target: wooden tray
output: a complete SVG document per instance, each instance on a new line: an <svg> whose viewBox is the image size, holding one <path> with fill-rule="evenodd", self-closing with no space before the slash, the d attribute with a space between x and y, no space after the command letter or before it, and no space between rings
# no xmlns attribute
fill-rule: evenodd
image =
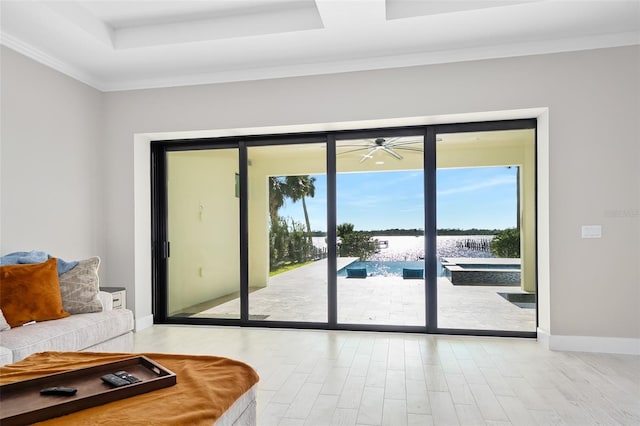
<svg viewBox="0 0 640 426"><path fill-rule="evenodd" d="M176 375L148 358L143 356L136 356L128 359L64 372L12 383L0 386L0 423L4 426L29 424L72 413L77 411L159 389L171 386L176 384ZM142 382L115 388L111 387L103 382L100 376L124 370L139 378ZM77 387L77 393L73 396L44 396L39 394L41 389L54 386Z"/></svg>

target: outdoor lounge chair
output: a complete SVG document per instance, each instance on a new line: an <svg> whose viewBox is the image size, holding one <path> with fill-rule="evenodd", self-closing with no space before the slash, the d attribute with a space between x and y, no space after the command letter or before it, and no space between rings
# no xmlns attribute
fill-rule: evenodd
<svg viewBox="0 0 640 426"><path fill-rule="evenodd" d="M366 278L367 276L367 272L366 268L347 268L347 278Z"/></svg>
<svg viewBox="0 0 640 426"><path fill-rule="evenodd" d="M424 271L423 269L419 269L403 268L403 279L424 279Z"/></svg>

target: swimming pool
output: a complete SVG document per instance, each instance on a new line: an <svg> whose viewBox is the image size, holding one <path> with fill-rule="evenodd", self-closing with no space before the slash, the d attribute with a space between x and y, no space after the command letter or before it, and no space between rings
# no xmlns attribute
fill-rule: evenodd
<svg viewBox="0 0 640 426"><path fill-rule="evenodd" d="M338 271L337 274L340 277L347 277L347 268L351 269L366 268L367 276L396 276L401 277L402 275L403 268L418 269L425 269L425 261L356 261L346 266ZM438 270L440 270L440 266L438 264Z"/></svg>
<svg viewBox="0 0 640 426"><path fill-rule="evenodd" d="M495 269L504 270L520 270L521 267L520 264L458 264L459 267L465 270L469 269L480 270L497 270Z"/></svg>
<svg viewBox="0 0 640 426"><path fill-rule="evenodd" d="M521 270L520 259L511 259L493 258L481 259L459 258L444 258L443 276L447 277L453 285L505 285L516 286L521 284Z"/></svg>

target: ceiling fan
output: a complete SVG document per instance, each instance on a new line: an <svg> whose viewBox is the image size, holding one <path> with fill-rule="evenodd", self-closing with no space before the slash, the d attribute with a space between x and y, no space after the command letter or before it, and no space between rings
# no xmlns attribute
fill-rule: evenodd
<svg viewBox="0 0 640 426"><path fill-rule="evenodd" d="M372 158L375 153L379 152L383 152L390 155L399 161L405 157L399 151L406 151L423 152L422 143L422 138L406 138L401 137L389 138L384 138L380 137L373 139L366 139L355 141L351 141L347 144L340 144L339 147L351 147L352 149L340 152L336 155L341 155L361 151L367 151L360 157L360 163Z"/></svg>

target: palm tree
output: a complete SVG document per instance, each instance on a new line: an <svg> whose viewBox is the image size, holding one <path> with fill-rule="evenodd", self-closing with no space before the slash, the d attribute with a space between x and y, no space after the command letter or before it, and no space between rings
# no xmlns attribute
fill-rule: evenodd
<svg viewBox="0 0 640 426"><path fill-rule="evenodd" d="M285 179L285 195L289 197L294 202L301 200L305 219L309 243L312 244L312 239L310 222L305 199L307 196L313 198L315 195L315 177L311 177L307 174L302 176L287 176Z"/></svg>
<svg viewBox="0 0 640 426"><path fill-rule="evenodd" d="M269 213L272 227L273 225L274 227L278 220L278 211L284 204L286 193L288 192L283 181L277 177L269 177L269 187L268 191L269 201Z"/></svg>

